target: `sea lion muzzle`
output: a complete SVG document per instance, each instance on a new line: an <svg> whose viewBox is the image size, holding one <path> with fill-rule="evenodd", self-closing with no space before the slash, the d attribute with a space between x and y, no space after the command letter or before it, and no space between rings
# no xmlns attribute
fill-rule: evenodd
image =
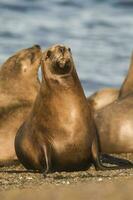
<svg viewBox="0 0 133 200"><path fill-rule="evenodd" d="M63 69L64 68L65 69L70 67L70 59L67 60L67 61L63 59L64 60L58 61L56 61L56 66L59 68Z"/></svg>

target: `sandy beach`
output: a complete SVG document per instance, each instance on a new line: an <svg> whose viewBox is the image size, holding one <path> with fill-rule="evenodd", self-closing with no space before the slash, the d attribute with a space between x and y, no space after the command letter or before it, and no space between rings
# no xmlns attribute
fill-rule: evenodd
<svg viewBox="0 0 133 200"><path fill-rule="evenodd" d="M27 198L38 199L36 198L43 199L58 199L64 200L69 199L88 199L90 195L92 199L111 199L115 200L124 199L131 199L132 195L133 195L132 191L133 179L133 169L110 170L104 171L97 171L92 167L86 171L72 172L67 172L55 173L49 174L44 178L42 174L36 173L30 173L25 170L22 165L17 165L19 166L6 167L0 168L0 199L6 200L7 199L23 199ZM132 158L131 153L127 158Z"/></svg>

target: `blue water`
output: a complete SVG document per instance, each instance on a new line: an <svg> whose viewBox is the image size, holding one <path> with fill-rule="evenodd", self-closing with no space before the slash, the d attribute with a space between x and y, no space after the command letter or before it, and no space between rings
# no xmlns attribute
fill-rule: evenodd
<svg viewBox="0 0 133 200"><path fill-rule="evenodd" d="M122 82L127 71L128 70L130 57L133 49L133 0L57 0L0 0L0 63L4 62L7 58L15 52L23 48L29 47L35 44L40 44L44 49L54 44L60 43L71 47L77 70L86 94L86 96L97 90L104 87L119 87Z"/></svg>

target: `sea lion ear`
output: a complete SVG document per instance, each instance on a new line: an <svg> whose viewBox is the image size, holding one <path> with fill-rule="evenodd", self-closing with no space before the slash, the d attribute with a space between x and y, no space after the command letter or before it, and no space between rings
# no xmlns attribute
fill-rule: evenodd
<svg viewBox="0 0 133 200"><path fill-rule="evenodd" d="M19 63L21 70L21 72L26 72L28 67L26 63L21 63L19 60L18 64Z"/></svg>

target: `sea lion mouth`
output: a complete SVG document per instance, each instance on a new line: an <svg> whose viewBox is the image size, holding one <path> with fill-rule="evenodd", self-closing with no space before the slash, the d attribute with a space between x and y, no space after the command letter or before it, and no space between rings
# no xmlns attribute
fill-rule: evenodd
<svg viewBox="0 0 133 200"><path fill-rule="evenodd" d="M52 65L52 73L60 75L64 75L70 73L71 69L72 69L72 65L70 60L65 61L67 60L61 60L59 61L55 61Z"/></svg>

